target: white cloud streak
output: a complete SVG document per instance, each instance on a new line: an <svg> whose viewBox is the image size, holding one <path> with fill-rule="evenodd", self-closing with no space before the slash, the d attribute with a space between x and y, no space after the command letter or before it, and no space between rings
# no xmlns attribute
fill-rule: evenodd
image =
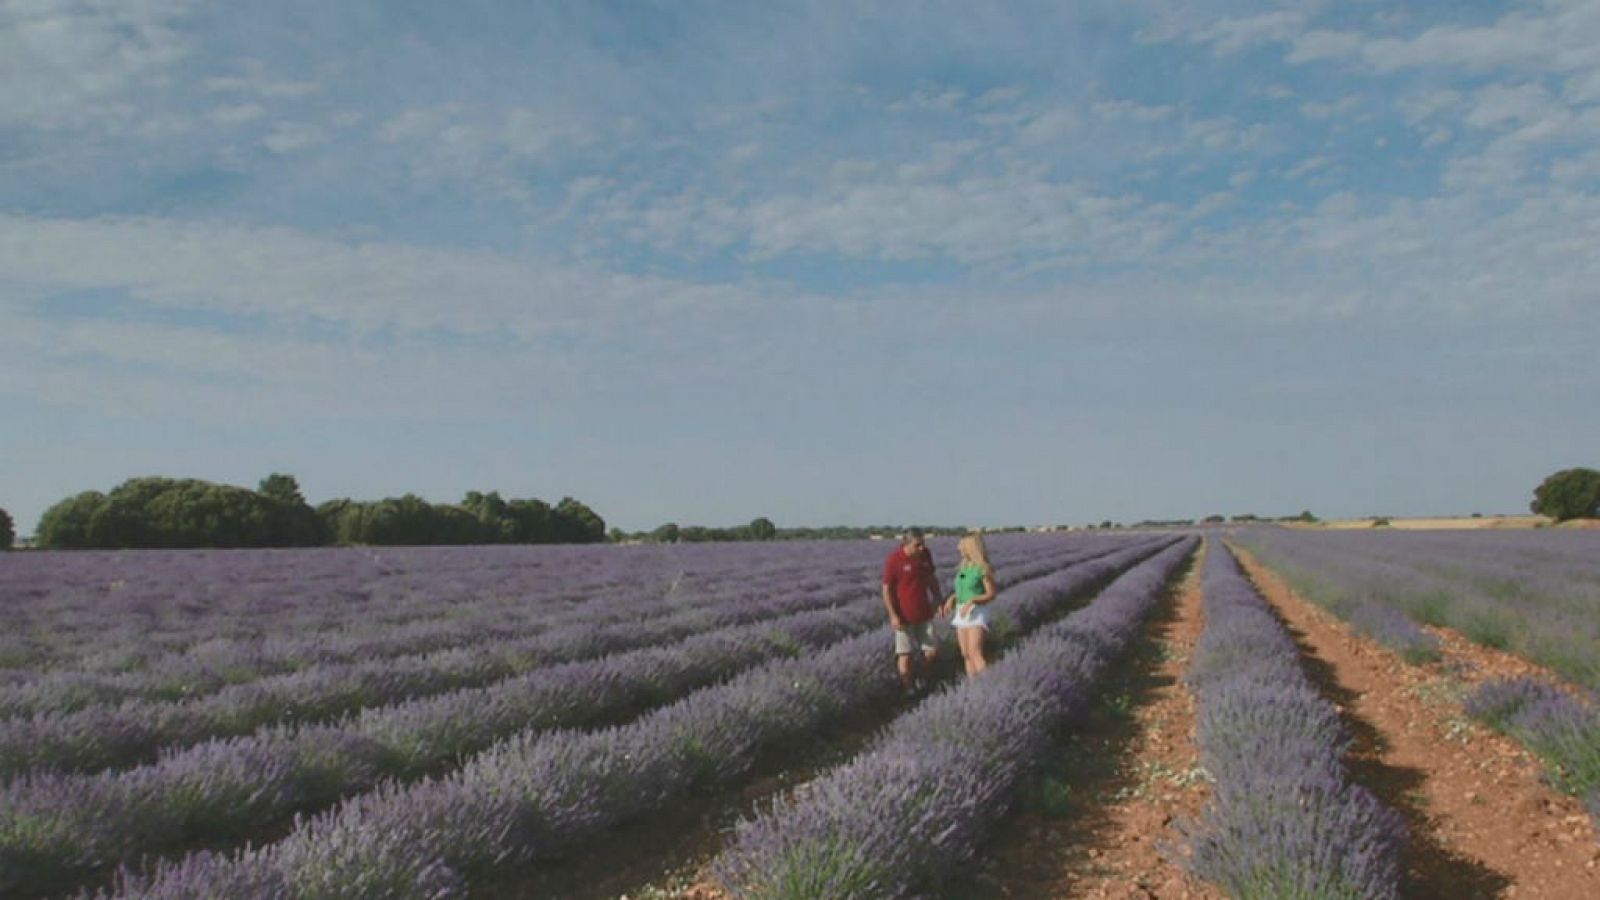
<svg viewBox="0 0 1600 900"><path fill-rule="evenodd" d="M134 119L131 103L141 90L156 81L190 52L190 45L175 24L197 4L192 0L0 0L0 113L0 123L19 123L45 128L78 125L93 121L126 124Z"/></svg>

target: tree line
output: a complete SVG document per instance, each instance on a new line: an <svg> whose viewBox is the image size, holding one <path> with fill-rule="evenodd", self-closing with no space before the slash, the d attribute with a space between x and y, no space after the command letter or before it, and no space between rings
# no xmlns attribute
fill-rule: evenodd
<svg viewBox="0 0 1600 900"><path fill-rule="evenodd" d="M302 547L334 545L396 545L590 543L606 540L605 521L589 507L568 496L553 506L534 498L504 500L497 492L469 492L460 504L433 504L412 493L370 502L340 498L312 507L305 500L293 476L273 472L254 490L200 480L145 477L130 479L108 492L86 491L60 501L42 514L34 540L42 548L169 548ZM9 547L10 518L4 517L5 533Z"/></svg>
<svg viewBox="0 0 1600 900"><path fill-rule="evenodd" d="M523 543L593 543L605 541L685 542L808 539L851 539L898 534L900 526L837 526L780 529L764 516L737 527L680 526L670 522L650 531L627 533L615 528L608 535L604 520L584 504L568 496L553 506L534 498L503 499L498 492L468 492L459 504L433 504L413 494L370 502L339 498L311 508L292 476L273 472L253 490L199 480L147 477L130 479L107 493L87 491L60 501L41 516L34 543L44 548L229 547ZM1558 520L1600 517L1600 470L1574 467L1551 474L1536 488L1530 510ZM11 549L16 538L13 518L0 507L0 550ZM924 527L927 534L962 534L965 528ZM1235 515L1233 523L1274 520L1253 515ZM1317 521L1308 510L1279 520ZM1205 524L1221 523L1223 515L1206 517ZM1107 520L1099 528L1121 527Z"/></svg>

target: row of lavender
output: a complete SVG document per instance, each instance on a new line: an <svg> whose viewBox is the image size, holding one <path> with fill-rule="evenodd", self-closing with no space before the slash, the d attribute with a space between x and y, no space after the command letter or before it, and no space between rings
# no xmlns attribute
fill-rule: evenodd
<svg viewBox="0 0 1600 900"><path fill-rule="evenodd" d="M978 677L941 694L895 722L865 754L810 784L803 798L791 804L776 803L769 813L740 825L736 839L713 863L718 878L732 896L749 898L894 897L935 890L969 858L1008 809L1017 787L1039 769L1055 736L1082 713L1108 667L1139 636L1141 624L1161 597L1161 589L1196 546L1192 537L1173 544L1117 579L1088 607L1040 631Z"/></svg>
<svg viewBox="0 0 1600 900"><path fill-rule="evenodd" d="M625 725L588 732L531 730L499 744L447 776L406 786L392 784L347 800L336 810L301 821L287 838L267 847L224 856L202 853L160 868L152 878L126 877L120 895L157 897L436 897L456 894L497 882L511 868L549 862L620 824L675 807L703 790L739 781L758 760L837 721L843 714L894 697L898 685L886 660L886 631L876 630L832 644L811 656L777 661L700 691ZM1006 605L1014 630L1026 633L1088 589L1167 545L1166 540L1144 542L1008 588Z"/></svg>
<svg viewBox="0 0 1600 900"><path fill-rule="evenodd" d="M549 729L616 722L775 656L800 652L881 625L881 607L858 598L852 603L807 610L704 634L669 647L654 647L551 668L482 688L362 712L353 719L328 725L272 728L246 738L210 741L183 752L169 752L155 765L96 775L35 774L18 779L0 794L0 888L42 893L78 884L109 865L148 853L173 852L203 839L213 846L267 834L295 815L322 809L340 797L366 791L385 778L408 780L438 770L509 735L527 736ZM1106 552L1100 543L1034 546L1032 560L1011 565L1003 576L1008 583Z"/></svg>
<svg viewBox="0 0 1600 900"><path fill-rule="evenodd" d="M1414 663L1437 657L1437 638L1418 627L1412 614L1432 624L1453 626L1483 643L1510 647L1576 682L1576 689L1529 678L1490 681L1464 699L1466 712L1525 744L1543 760L1551 784L1582 799L1596 822L1600 824L1600 699L1594 692L1600 681L1600 540L1585 532L1538 532L1533 533L1384 535L1348 541L1331 535L1319 542L1305 536L1251 534L1251 541L1269 562L1325 606Z"/></svg>
<svg viewBox="0 0 1600 900"><path fill-rule="evenodd" d="M129 702L117 707L92 707L65 713L46 712L0 720L0 777L28 771L45 762L57 769L82 771L150 762L160 750L193 745L207 739L246 734L277 724L325 721L359 710L505 681L552 665L671 642L719 628L870 597L875 578L859 569L824 586L809 581L750 579L755 589L732 598L716 597L702 602L674 604L675 612L659 616L627 596L615 605L590 609L591 614L527 637L481 640L466 648L347 664L321 665L228 688L184 702ZM1110 545L1099 541L1063 546L1024 542L1004 553L1008 570L1021 571Z"/></svg>
<svg viewBox="0 0 1600 900"><path fill-rule="evenodd" d="M1238 540L1312 599L1353 622L1374 614L1361 612L1375 606L1398 610L1417 623L1452 627L1480 644L1509 650L1548 667L1578 685L1600 690L1600 532L1563 530L1363 533L1261 528L1241 532ZM1426 641L1391 615L1388 624L1374 622L1373 635L1422 660L1431 655Z"/></svg>
<svg viewBox="0 0 1600 900"><path fill-rule="evenodd" d="M1351 741L1335 706L1319 694L1302 670L1299 649L1227 550L1215 542L1208 547L1203 586L1206 627L1196 647L1187 679L1197 698L1197 741L1202 763L1213 780L1213 795L1192 838L1190 864L1196 873L1238 898L1325 900L1348 898L1378 900L1400 896L1404 822L1365 789L1349 781L1341 759Z"/></svg>

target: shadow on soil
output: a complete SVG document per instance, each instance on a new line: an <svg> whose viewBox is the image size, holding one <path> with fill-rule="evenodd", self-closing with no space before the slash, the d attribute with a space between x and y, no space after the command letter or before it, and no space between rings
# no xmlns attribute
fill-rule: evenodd
<svg viewBox="0 0 1600 900"><path fill-rule="evenodd" d="M1351 712L1359 695L1340 684L1332 665L1315 654L1302 631L1278 617L1298 647L1306 675L1323 696L1340 707L1342 717L1354 740L1346 763L1352 780L1372 791L1379 799L1404 817L1410 834L1404 862L1406 869L1401 895L1416 900L1475 900L1501 897L1510 883L1503 875L1441 845L1434 834L1419 792L1425 777L1419 769L1387 765L1379 758L1388 745L1384 736L1373 724Z"/></svg>

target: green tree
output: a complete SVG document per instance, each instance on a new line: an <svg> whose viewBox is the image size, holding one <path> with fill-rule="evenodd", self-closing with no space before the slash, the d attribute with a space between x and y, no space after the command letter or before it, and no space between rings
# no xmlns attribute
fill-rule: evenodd
<svg viewBox="0 0 1600 900"><path fill-rule="evenodd" d="M549 543L555 541L554 513L549 504L536 498L512 499L508 505L508 514L514 526L516 536L514 540L520 543Z"/></svg>
<svg viewBox="0 0 1600 900"><path fill-rule="evenodd" d="M658 543L677 543L680 538L680 529L678 524L674 522L667 522L650 532L649 540Z"/></svg>
<svg viewBox="0 0 1600 900"><path fill-rule="evenodd" d="M15 536L13 519L6 510L0 507L0 550L9 550L14 546Z"/></svg>
<svg viewBox="0 0 1600 900"><path fill-rule="evenodd" d="M42 515L36 531L36 540L40 547L58 549L85 548L100 546L92 541L90 526L94 516L106 504L106 495L98 491L85 491L58 502L46 510Z"/></svg>
<svg viewBox="0 0 1600 900"><path fill-rule="evenodd" d="M570 497L563 497L554 509L555 529L557 540L564 543L596 543L605 541L605 521L591 509L582 503Z"/></svg>
<svg viewBox="0 0 1600 900"><path fill-rule="evenodd" d="M301 506L306 504L296 479L291 475L273 472L259 482L257 491L262 495L279 501L290 506Z"/></svg>
<svg viewBox="0 0 1600 900"><path fill-rule="evenodd" d="M750 522L746 529L751 540L760 541L769 541L775 539L777 535L777 528L771 520L765 517L758 517Z"/></svg>
<svg viewBox="0 0 1600 900"><path fill-rule="evenodd" d="M1534 499L1530 505L1531 511L1548 516L1559 522L1579 518L1591 518L1600 517L1600 471L1588 468L1573 468L1559 471L1547 477L1534 491Z"/></svg>

